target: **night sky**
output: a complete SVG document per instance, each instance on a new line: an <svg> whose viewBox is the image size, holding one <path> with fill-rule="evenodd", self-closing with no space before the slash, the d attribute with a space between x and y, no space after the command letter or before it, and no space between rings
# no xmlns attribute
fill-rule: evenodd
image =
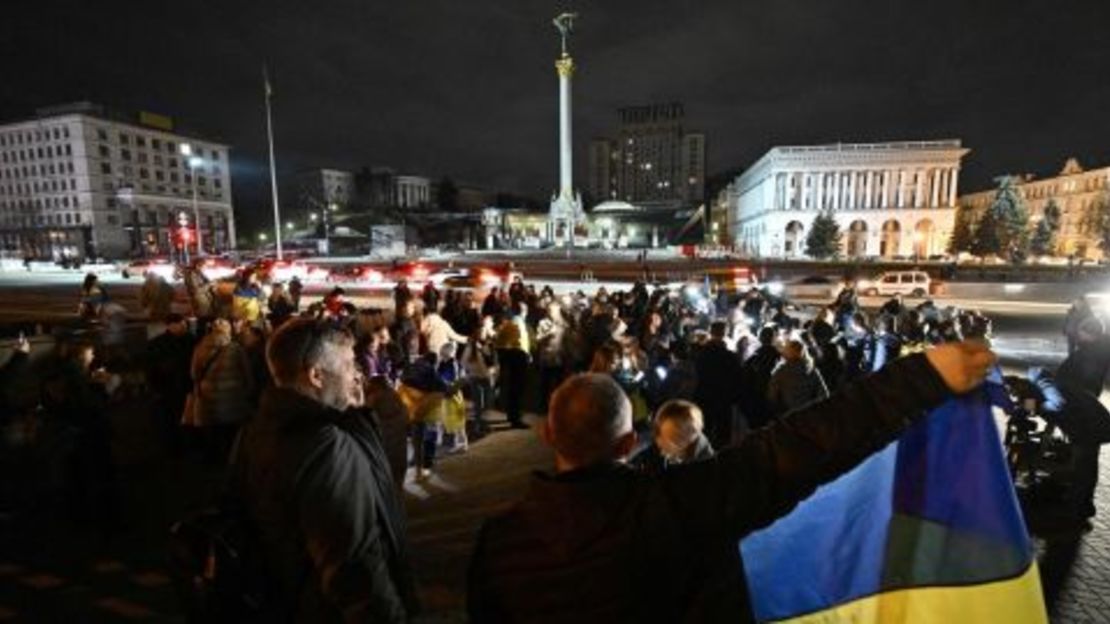
<svg viewBox="0 0 1110 624"><path fill-rule="evenodd" d="M267 61L272 75L279 175L322 165L349 168L375 164L544 198L556 181L557 84L553 63L559 43L550 18L566 9L581 13L571 47L579 66L575 86L576 180L583 186L587 139L615 131L617 106L680 99L686 106L689 128L707 132L709 173L747 166L773 145L959 138L973 150L966 160L960 191L980 190L1003 172L1055 173L1072 154L1085 166L1110 165L1110 2L953 0L788 0L699 2L631 0L580 2L452 0L276 2L246 1L119 2L110 0L30 3L8 0L0 24L0 120L27 118L37 106L87 99L125 110L150 110L172 115L181 124L233 145L233 183L240 220L253 224L268 212L261 65Z"/></svg>

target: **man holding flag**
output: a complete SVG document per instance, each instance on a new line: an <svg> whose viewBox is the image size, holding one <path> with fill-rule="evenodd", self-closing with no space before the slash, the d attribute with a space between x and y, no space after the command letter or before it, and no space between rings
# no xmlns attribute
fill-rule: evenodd
<svg viewBox="0 0 1110 624"><path fill-rule="evenodd" d="M737 448L727 449L709 461L674 468L657 479L639 475L623 463L635 446L629 401L618 385L605 375L578 375L565 382L554 394L543 434L555 452L555 474L536 474L525 499L504 514L485 523L479 536L469 576L469 611L474 622L745 622L753 616L738 545L742 538L786 515L821 485L836 479L897 439L910 426L951 397L971 392L980 385L996 358L984 343L970 341L943 345L894 361L883 370L847 386L826 400L790 413L774 424L749 434Z"/></svg>

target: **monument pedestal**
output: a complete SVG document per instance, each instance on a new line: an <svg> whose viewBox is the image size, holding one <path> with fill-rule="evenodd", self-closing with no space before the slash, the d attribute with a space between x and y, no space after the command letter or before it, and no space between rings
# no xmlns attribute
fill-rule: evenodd
<svg viewBox="0 0 1110 624"><path fill-rule="evenodd" d="M573 245L575 227L585 221L580 194L572 198L566 195L560 195L551 200L547 229L548 241L555 246L569 244Z"/></svg>

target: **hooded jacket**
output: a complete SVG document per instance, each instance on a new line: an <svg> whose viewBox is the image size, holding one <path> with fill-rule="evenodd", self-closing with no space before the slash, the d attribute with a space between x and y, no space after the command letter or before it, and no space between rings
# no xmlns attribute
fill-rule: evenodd
<svg viewBox="0 0 1110 624"><path fill-rule="evenodd" d="M746 436L738 447L727 449L708 460L670 468L658 477L643 476L622 463L603 464L553 475L536 473L523 500L504 514L488 521L480 531L468 578L468 609L473 622L605 623L616 622L743 622L752 620L738 545L739 539L781 517L821 485L844 473L893 440L927 409L940 403L949 394L942 380L921 354L892 363L887 369L849 385L828 400L808 406Z"/></svg>
<svg viewBox="0 0 1110 624"><path fill-rule="evenodd" d="M408 622L418 606L405 554L406 534L403 511L382 445L376 419L370 411L338 412L286 388L270 388L264 394L258 415L245 426L238 450L246 509L258 534L265 566L276 598L273 621L314 622Z"/></svg>

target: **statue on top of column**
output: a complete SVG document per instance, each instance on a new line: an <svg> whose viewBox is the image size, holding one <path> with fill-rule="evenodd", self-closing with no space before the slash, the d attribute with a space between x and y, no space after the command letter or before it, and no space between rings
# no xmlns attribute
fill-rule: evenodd
<svg viewBox="0 0 1110 624"><path fill-rule="evenodd" d="M573 30L573 20L577 18L578 14L570 12L564 12L553 19L553 23L560 33L562 49L562 56L567 56L567 41L568 37Z"/></svg>

